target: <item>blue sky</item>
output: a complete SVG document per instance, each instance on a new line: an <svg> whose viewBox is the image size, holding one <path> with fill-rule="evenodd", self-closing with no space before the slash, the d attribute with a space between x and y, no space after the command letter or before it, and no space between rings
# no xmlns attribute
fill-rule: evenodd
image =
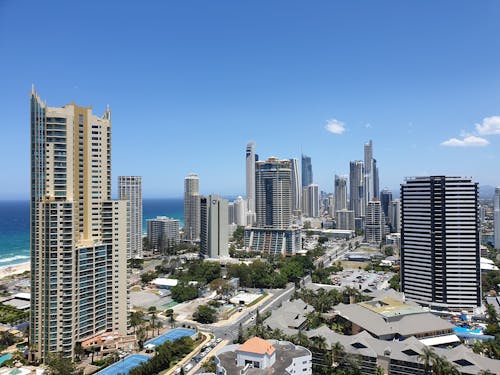
<svg viewBox="0 0 500 375"><path fill-rule="evenodd" d="M101 114L109 103L113 116L113 173L115 185L118 175L143 175L144 197L181 197L184 176L193 171L199 174L202 193L244 194L244 151L247 141L255 140L259 156L300 157L300 151L312 156L314 179L323 190L332 191L334 174L348 174L348 161L363 158L363 143L372 138L380 172L381 186L397 189L405 176L443 174L470 176L482 184L499 185L500 105L500 2L496 1L289 1L160 1L138 2L88 1L82 2L0 0L0 87L1 119L0 158L3 162L0 177L0 199L26 198L29 194L29 93L32 82L47 105L58 106L74 101L81 105L93 105L94 112ZM337 135L324 129L329 120L335 131L343 133Z"/></svg>

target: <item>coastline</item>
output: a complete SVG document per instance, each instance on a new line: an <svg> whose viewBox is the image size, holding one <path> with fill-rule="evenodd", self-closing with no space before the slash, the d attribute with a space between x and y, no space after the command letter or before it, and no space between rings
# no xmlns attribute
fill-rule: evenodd
<svg viewBox="0 0 500 375"><path fill-rule="evenodd" d="M0 279L20 274L27 271L30 271L30 262L25 262L27 263L21 263L13 265L9 265L0 267Z"/></svg>

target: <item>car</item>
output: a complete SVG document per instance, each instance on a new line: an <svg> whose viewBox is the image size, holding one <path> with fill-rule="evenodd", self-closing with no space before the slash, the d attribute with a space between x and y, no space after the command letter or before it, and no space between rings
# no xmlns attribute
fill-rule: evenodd
<svg viewBox="0 0 500 375"><path fill-rule="evenodd" d="M182 369L181 368L177 368L174 373L175 374L180 374Z"/></svg>
<svg viewBox="0 0 500 375"><path fill-rule="evenodd" d="M189 363L188 364L184 366L184 371L186 372L192 369L193 368L193 364Z"/></svg>
<svg viewBox="0 0 500 375"><path fill-rule="evenodd" d="M221 338L217 338L216 341L216 343L219 343L223 340Z"/></svg>

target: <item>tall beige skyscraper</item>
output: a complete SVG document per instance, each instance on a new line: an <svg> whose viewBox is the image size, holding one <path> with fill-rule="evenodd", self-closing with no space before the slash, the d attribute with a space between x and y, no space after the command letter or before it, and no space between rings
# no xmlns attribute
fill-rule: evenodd
<svg viewBox="0 0 500 375"><path fill-rule="evenodd" d="M184 186L184 238L191 241L199 241L200 237L200 206L199 183L199 177L195 174L190 174L185 177Z"/></svg>
<svg viewBox="0 0 500 375"><path fill-rule="evenodd" d="M129 244L127 254L127 259L136 258L142 258L142 222L143 218L142 211L142 178L139 176L119 176L118 181L119 200L127 200L129 203Z"/></svg>
<svg viewBox="0 0 500 375"><path fill-rule="evenodd" d="M94 115L91 108L80 107L73 103L60 107L49 107L39 97L33 88L31 92L31 292L30 345L34 350L34 354L43 360L49 353L60 352L64 355L72 357L77 343L107 331L127 332L127 266L126 261L128 236L127 231L127 201L111 201L111 113L108 108L102 117Z"/></svg>

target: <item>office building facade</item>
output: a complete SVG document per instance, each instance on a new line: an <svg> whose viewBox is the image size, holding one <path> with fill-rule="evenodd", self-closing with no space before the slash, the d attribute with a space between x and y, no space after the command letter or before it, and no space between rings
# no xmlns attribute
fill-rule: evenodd
<svg viewBox="0 0 500 375"><path fill-rule="evenodd" d="M201 217L200 246L200 250L201 254L209 258L225 258L229 257L228 246L228 233L229 229L228 216L228 202L217 195L210 195L206 197L201 197L200 203Z"/></svg>
<svg viewBox="0 0 500 375"><path fill-rule="evenodd" d="M189 174L184 181L184 239L191 241L199 241L200 237L200 206L199 183L199 177L195 174Z"/></svg>
<svg viewBox="0 0 500 375"><path fill-rule="evenodd" d="M91 108L80 107L73 103L60 107L49 107L40 98L33 88L31 94L31 216L30 224L31 238L31 281L30 349L35 356L44 361L50 353L58 352L67 357L73 357L76 344L107 331L116 331L125 335L127 331L127 289L128 201L111 201L111 113L108 108L102 117L94 115Z"/></svg>
<svg viewBox="0 0 500 375"><path fill-rule="evenodd" d="M118 192L120 200L127 200L129 203L129 236L130 240L127 255L127 259L136 258L142 258L142 218L143 220L142 211L142 177L138 176L118 176Z"/></svg>
<svg viewBox="0 0 500 375"><path fill-rule="evenodd" d="M478 217L478 185L468 178L437 176L410 178L401 187L401 287L407 299L436 308L456 310L472 310L481 304L481 285Z"/></svg>

